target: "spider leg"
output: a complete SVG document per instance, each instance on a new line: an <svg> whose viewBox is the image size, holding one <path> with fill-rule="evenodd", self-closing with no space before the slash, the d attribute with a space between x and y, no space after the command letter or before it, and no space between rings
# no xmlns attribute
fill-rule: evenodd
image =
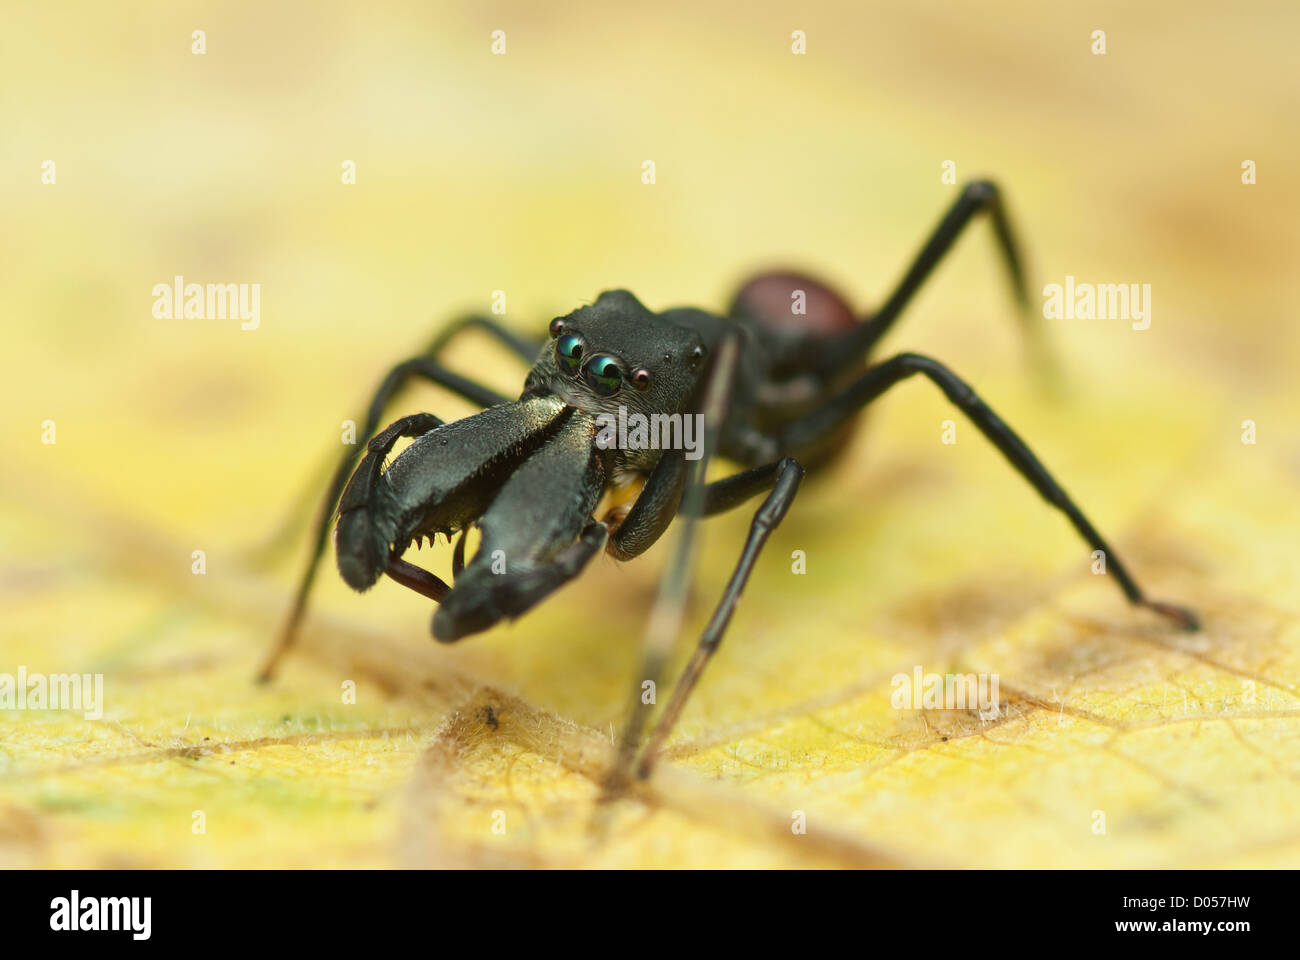
<svg viewBox="0 0 1300 960"><path fill-rule="evenodd" d="M449 343L467 331L476 329L488 334L530 366L534 363L544 342L523 337L508 329L492 318L476 314L470 314L452 322L434 338L424 355L435 359Z"/></svg>
<svg viewBox="0 0 1300 960"><path fill-rule="evenodd" d="M294 643L298 626L304 613L326 543L334 512L358 458L358 445L346 447L321 501L317 514L308 561L300 579L293 604L276 643L258 676L259 682L269 682L281 659ZM485 407L504 402L508 399L493 390L449 370L427 356L417 356L394 366L385 377L371 399L360 435L363 444L373 435L386 407L411 379L421 379L443 386L465 399ZM375 469L382 469L382 458Z"/></svg>
<svg viewBox="0 0 1300 960"><path fill-rule="evenodd" d="M678 512L683 516L674 550L650 616L642 651L642 662L634 684L631 705L619 743L616 758L603 786L606 801L619 793L628 782L649 711L642 698L643 685L650 682L656 690L679 633L685 610L687 587L694 559L695 523L707 498L705 478L710 458L716 450L734 389L740 354L740 333L734 330L722 337L706 380L701 408L704 420L704 433L700 458L687 467L679 450L665 452L631 511L611 539L611 553L623 560L646 550Z"/></svg>
<svg viewBox="0 0 1300 960"><path fill-rule="evenodd" d="M916 292L928 278L975 216L983 212L988 213L1026 331L1036 349L1041 350L1038 328L1030 324L1031 314L1019 247L1007 216L999 188L992 181L978 180L967 184L928 239L893 292L876 313L855 330L831 341L818 362L818 372L825 378L859 363L881 337L889 330Z"/></svg>
<svg viewBox="0 0 1300 960"><path fill-rule="evenodd" d="M1130 603L1148 608L1170 619L1181 629L1199 630L1198 618L1192 611L1181 607L1148 599L1115 552L1069 496L1016 433L957 375L934 359L914 353L903 353L870 368L848 387L819 410L787 427L781 438L781 449L795 449L836 428L863 407L906 378L920 372L935 383L1049 504L1064 513L1081 537L1094 549L1104 551L1108 570L1114 577Z"/></svg>
<svg viewBox="0 0 1300 960"><path fill-rule="evenodd" d="M695 651L674 688L669 701L653 730L638 762L637 773L642 779L649 776L662 744L680 716L683 707L704 669L719 645L749 577L770 534L781 522L794 499L805 471L795 459L787 457L775 462L758 466L707 485L701 511L705 516L729 510L765 489L770 491L754 516L739 559L725 590L699 640Z"/></svg>

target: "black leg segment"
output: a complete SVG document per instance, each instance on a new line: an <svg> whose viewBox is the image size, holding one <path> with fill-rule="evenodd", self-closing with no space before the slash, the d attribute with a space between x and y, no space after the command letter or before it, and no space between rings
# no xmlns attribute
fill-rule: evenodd
<svg viewBox="0 0 1300 960"><path fill-rule="evenodd" d="M831 430L896 384L917 373L923 374L936 384L1050 505L1063 512L1083 539L1095 550L1104 551L1108 568L1131 603L1149 608L1171 619L1182 629L1198 630L1198 621L1190 610L1148 599L1113 550L1073 501L1016 433L976 395L972 388L945 366L928 357L911 353L903 353L873 367L820 410L788 427L781 438L783 449L795 449Z"/></svg>
<svg viewBox="0 0 1300 960"><path fill-rule="evenodd" d="M708 662L719 645L762 549L771 533L781 522L794 499L804 475L803 467L794 458L784 458L776 463L760 466L706 486L705 513L714 513L729 509L764 489L771 490L755 514L738 562L723 594L698 642L696 650L675 687L663 714L654 729L638 763L638 776L649 776L660 747L679 718L682 709Z"/></svg>
<svg viewBox="0 0 1300 960"><path fill-rule="evenodd" d="M475 314L462 317L450 324L434 338L424 356L435 357L451 342L465 332L476 330L486 333L517 356L524 362L531 365L536 359L543 342L522 337L509 330L491 317Z"/></svg>
<svg viewBox="0 0 1300 960"><path fill-rule="evenodd" d="M825 377L857 364L889 329L914 295L949 251L967 226L977 214L985 212L989 214L1001 254L1022 316L1028 321L1028 294L1025 284L1021 255L997 185L986 179L967 184L915 258L905 275L891 295L874 315L857 329L838 340L822 356L818 371Z"/></svg>

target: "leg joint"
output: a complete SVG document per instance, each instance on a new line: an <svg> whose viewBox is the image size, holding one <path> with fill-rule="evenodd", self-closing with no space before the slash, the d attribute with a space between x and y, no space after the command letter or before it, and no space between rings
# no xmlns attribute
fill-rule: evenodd
<svg viewBox="0 0 1300 960"><path fill-rule="evenodd" d="M976 180L967 183L963 190L963 196L984 206L997 199L999 195L999 189L995 183L989 180Z"/></svg>

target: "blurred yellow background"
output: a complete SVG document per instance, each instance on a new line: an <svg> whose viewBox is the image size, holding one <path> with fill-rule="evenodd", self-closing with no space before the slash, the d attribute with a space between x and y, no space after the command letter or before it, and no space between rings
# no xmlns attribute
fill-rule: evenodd
<svg viewBox="0 0 1300 960"><path fill-rule="evenodd" d="M1300 231L1295 4L684 4L154 3L36 4L6 10L0 54L4 431L0 483L0 670L104 672L105 718L0 710L0 863L11 865L1261 865L1300 864L1300 629L1297 625L1300 327L1294 312ZM337 455L341 420L355 416L388 365L420 348L442 322L505 291L511 328L531 333L609 287L626 286L654 309L687 304L721 311L748 272L773 265L806 268L838 284L863 311L882 300L960 187L940 182L945 160L959 180L997 178L1025 245L1035 309L1047 282L1151 283L1151 329L1116 320L1043 321L1066 375L1056 394L1035 384L986 223L974 226L882 347L932 353L968 379L1038 452L1156 596L1196 604L1208 629L1177 638L1088 573L1088 551L962 420L956 446L940 444L940 422L957 415L929 384L903 386L879 403L847 462L805 490L773 542L650 790L616 804L603 838L587 829L611 730L620 722L665 545L627 567L605 559L524 621L445 649L428 638L431 603L387 581L363 597L346 591L328 559L302 649L270 690L249 683L287 601L305 543L299 527L271 563L262 550ZM969 714L904 715L889 708L890 676L913 668L999 671L1011 716L987 725ZM152 288L179 275L194 283L260 283L261 321L155 319ZM689 630L698 630L725 581L749 520L746 509L708 524ZM524 377L515 360L472 338L450 353L455 367L510 392ZM462 416L469 405L419 387L395 410ZM808 575L791 576L791 551L808 553ZM360 683L356 705L339 702L344 680ZM808 835L790 833L793 810L807 812ZM792 31L806 31L807 54L791 54ZM492 30L505 30L506 55L491 54Z"/></svg>

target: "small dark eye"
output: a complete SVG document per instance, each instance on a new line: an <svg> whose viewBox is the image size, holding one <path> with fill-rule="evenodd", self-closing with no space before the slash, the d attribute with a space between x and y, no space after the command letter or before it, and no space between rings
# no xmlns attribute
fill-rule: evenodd
<svg viewBox="0 0 1300 960"><path fill-rule="evenodd" d="M622 383L622 372L614 358L607 355L597 355L587 362L585 369L585 379L588 385L598 394L604 396L610 396L618 392Z"/></svg>
<svg viewBox="0 0 1300 960"><path fill-rule="evenodd" d="M646 389L649 385L651 380L651 376L648 370L644 368L639 368L631 375L631 381L635 387L641 390Z"/></svg>
<svg viewBox="0 0 1300 960"><path fill-rule="evenodd" d="M561 318L554 318L549 325L549 331L552 338L558 337L565 329L565 321Z"/></svg>
<svg viewBox="0 0 1300 960"><path fill-rule="evenodd" d="M557 339L555 348L557 361L562 368L570 373L575 373L580 368L583 351L583 345L581 339L573 334L565 334Z"/></svg>

